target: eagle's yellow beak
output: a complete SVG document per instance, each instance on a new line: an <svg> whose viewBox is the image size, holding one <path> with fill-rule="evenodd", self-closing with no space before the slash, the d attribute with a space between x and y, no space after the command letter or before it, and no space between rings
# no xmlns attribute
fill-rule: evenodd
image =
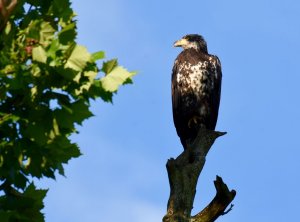
<svg viewBox="0 0 300 222"><path fill-rule="evenodd" d="M188 44L188 41L187 40L183 38L184 39L181 39L179 40L174 43L174 47L181 47Z"/></svg>

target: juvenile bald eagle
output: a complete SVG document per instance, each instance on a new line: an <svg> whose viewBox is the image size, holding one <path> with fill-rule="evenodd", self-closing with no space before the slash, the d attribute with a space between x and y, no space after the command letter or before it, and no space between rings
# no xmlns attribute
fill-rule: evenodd
<svg viewBox="0 0 300 222"><path fill-rule="evenodd" d="M183 51L176 58L172 72L172 96L173 118L176 130L185 150L187 147L187 141L192 141L196 136L199 129L202 128L214 130L216 125L218 114L220 100L221 84L222 75L220 62L217 56L208 54L207 46L206 42L202 36L195 34L189 34L174 43L174 47L182 47Z"/></svg>

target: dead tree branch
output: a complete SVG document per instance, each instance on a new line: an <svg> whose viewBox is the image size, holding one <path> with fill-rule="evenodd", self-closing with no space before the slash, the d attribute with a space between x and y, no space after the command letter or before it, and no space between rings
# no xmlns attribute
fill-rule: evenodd
<svg viewBox="0 0 300 222"><path fill-rule="evenodd" d="M230 206L229 210L225 211L227 207L231 202L234 198L236 194L236 190L229 191L228 187L227 186L223 181L221 177L217 176L216 180L214 182L216 190L216 195L209 205L196 215L192 217L191 222L212 222L216 220L219 216L227 214L231 209L232 209L233 205Z"/></svg>
<svg viewBox="0 0 300 222"><path fill-rule="evenodd" d="M5 26L12 12L16 6L17 4L17 0L0 0L0 33Z"/></svg>
<svg viewBox="0 0 300 222"><path fill-rule="evenodd" d="M167 214L163 217L163 222L213 222L221 215L225 213L226 208L234 198L235 194L235 190L229 191L226 185L222 181L221 177L217 177L215 184L217 192L215 197L207 207L193 217L191 216L198 178L204 166L206 156L214 142L218 137L222 136L226 133L201 129L198 134L196 139L188 144L188 148L175 159L169 159L166 166L167 168L170 186L170 195L168 203Z"/></svg>

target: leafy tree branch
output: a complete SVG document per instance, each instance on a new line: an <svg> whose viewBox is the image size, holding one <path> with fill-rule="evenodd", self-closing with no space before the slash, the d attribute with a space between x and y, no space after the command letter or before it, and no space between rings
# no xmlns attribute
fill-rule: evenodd
<svg viewBox="0 0 300 222"><path fill-rule="evenodd" d="M112 102L113 95L122 84L131 83L133 73L118 65L117 59L102 62L102 67L98 67L97 63L105 58L105 53L101 51L91 53L83 46L76 43L76 24L75 15L69 0L49 0L45 1L33 0L0 0L0 15L1 21L0 32L0 196L0 217L2 222L15 221L45 221L41 210L43 206L43 199L48 191L37 189L31 178L55 178L56 172L64 176L64 166L70 159L79 157L81 155L78 145L70 140L70 136L77 132L76 127L93 115L90 110L90 101L99 98L106 102Z"/></svg>

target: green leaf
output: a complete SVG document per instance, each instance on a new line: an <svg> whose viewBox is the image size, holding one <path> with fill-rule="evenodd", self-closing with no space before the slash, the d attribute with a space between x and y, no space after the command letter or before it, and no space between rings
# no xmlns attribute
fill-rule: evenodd
<svg viewBox="0 0 300 222"><path fill-rule="evenodd" d="M89 90L94 96L93 98L96 97L100 97L103 101L108 102L112 102L113 93L111 92L105 91L102 86L101 81L102 80L95 80L93 84L91 86Z"/></svg>
<svg viewBox="0 0 300 222"><path fill-rule="evenodd" d="M56 39L52 41L49 48L48 47L47 54L48 56L54 59L56 58L56 54L59 49L60 49L60 45L58 40Z"/></svg>
<svg viewBox="0 0 300 222"><path fill-rule="evenodd" d="M9 222L9 219L11 215L11 212L5 212L4 210L0 210L0 214L1 222ZM3 205L1 203L1 199L0 201L0 205Z"/></svg>
<svg viewBox="0 0 300 222"><path fill-rule="evenodd" d="M54 36L55 31L49 22L42 22L40 26L40 30L41 28L39 35L40 33L40 38L39 43L43 45L44 47L50 43Z"/></svg>
<svg viewBox="0 0 300 222"><path fill-rule="evenodd" d="M84 120L89 118L89 117L93 116L89 109L89 104L88 104L83 100L79 100L75 102L69 107L73 110L72 116L73 120L73 121L79 124L81 124Z"/></svg>
<svg viewBox="0 0 300 222"><path fill-rule="evenodd" d="M14 178L14 183L17 188L24 189L26 187L28 180L28 178L24 175L19 172L14 172L13 175L14 173L13 180Z"/></svg>
<svg viewBox="0 0 300 222"><path fill-rule="evenodd" d="M66 79L71 81L75 81L75 80L78 75L78 71L73 70L75 69L61 67L57 67L56 70L58 73L60 75Z"/></svg>
<svg viewBox="0 0 300 222"><path fill-rule="evenodd" d="M112 60L104 62L103 65L101 72L102 70L106 75L112 71L112 70L118 66L118 64L117 59L112 59Z"/></svg>
<svg viewBox="0 0 300 222"><path fill-rule="evenodd" d="M80 88L75 90L75 94L78 95L82 94L84 91L88 91L92 85L97 75L97 72L91 71L86 71L88 72L84 72L84 77L87 77L88 82L82 83L82 84Z"/></svg>
<svg viewBox="0 0 300 222"><path fill-rule="evenodd" d="M71 5L70 0L52 0L53 11L56 16L60 18L59 24L60 23L64 28L70 22L72 22L72 19L75 15L71 7L70 7Z"/></svg>
<svg viewBox="0 0 300 222"><path fill-rule="evenodd" d="M0 111L0 124L1 124L7 121L14 121L14 122L19 120L21 118L12 114L1 113Z"/></svg>
<svg viewBox="0 0 300 222"><path fill-rule="evenodd" d="M61 127L65 130L70 133L73 131L74 131L74 123L73 118L71 118L72 111L69 107L65 108L67 106L63 106L62 109L56 109L54 112L54 114Z"/></svg>
<svg viewBox="0 0 300 222"><path fill-rule="evenodd" d="M84 46L76 45L73 50L65 65L65 68L70 68L77 71L83 71L83 70L86 66L87 62L91 61L91 55Z"/></svg>
<svg viewBox="0 0 300 222"><path fill-rule="evenodd" d="M105 57L105 52L103 51L99 51L97 52L96 52L92 54L92 61L94 61L94 62L98 60L104 59Z"/></svg>
<svg viewBox="0 0 300 222"><path fill-rule="evenodd" d="M39 0L27 0L27 2L31 5L35 6L39 6Z"/></svg>
<svg viewBox="0 0 300 222"><path fill-rule="evenodd" d="M32 57L33 61L41 62L42 63L46 63L47 59L47 56L45 51L42 46L36 46L38 47L34 47L32 50Z"/></svg>
<svg viewBox="0 0 300 222"><path fill-rule="evenodd" d="M128 83L128 79L130 79L137 73L135 72L130 72L128 71L124 68L120 66L119 66L115 68L108 74L100 80L104 89L105 90L109 92L114 92L118 90L119 86L123 85L124 83Z"/></svg>
<svg viewBox="0 0 300 222"><path fill-rule="evenodd" d="M25 197L29 197L33 199L34 200L34 204L36 208L42 209L44 206L42 202L43 199L46 195L48 191L49 190L38 189L37 190L35 186L32 182L25 191L24 194Z"/></svg>
<svg viewBox="0 0 300 222"><path fill-rule="evenodd" d="M0 218L1 222L4 221L19 221L28 222L32 221L37 222L44 222L44 215L40 212L44 207L43 200L46 195L47 190L37 190L32 182L27 188L24 193L21 193L17 190L11 187L8 193L4 196L0 196Z"/></svg>
<svg viewBox="0 0 300 222"><path fill-rule="evenodd" d="M66 45L70 42L73 42L76 36L76 28L75 23L72 23L68 25L63 28L58 35L60 43Z"/></svg>
<svg viewBox="0 0 300 222"><path fill-rule="evenodd" d="M47 141L46 132L44 128L41 124L31 123L30 123L24 132L25 136L29 139L36 142L41 145L44 145Z"/></svg>
<svg viewBox="0 0 300 222"><path fill-rule="evenodd" d="M40 22L42 21L38 20L31 20L29 26L28 26L26 31L28 32L27 38L31 38L37 40L41 39L40 38Z"/></svg>

